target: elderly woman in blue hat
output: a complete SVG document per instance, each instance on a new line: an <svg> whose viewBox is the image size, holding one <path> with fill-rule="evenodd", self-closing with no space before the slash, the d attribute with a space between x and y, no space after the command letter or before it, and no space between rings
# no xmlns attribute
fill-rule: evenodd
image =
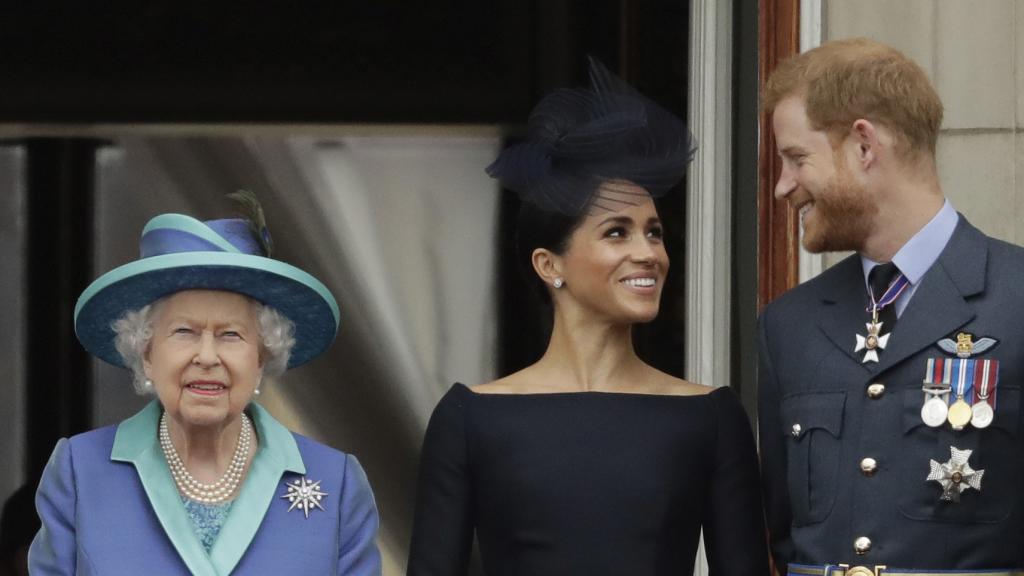
<svg viewBox="0 0 1024 576"><path fill-rule="evenodd" d="M102 275L82 293L75 310L76 333L87 350L104 361L131 369L137 391L156 396L142 411L117 425L63 439L57 444L38 489L36 506L43 524L29 551L31 574L311 574L380 575L380 557L375 542L379 518L367 477L356 458L289 431L252 400L262 381L308 361L324 351L334 339L339 319L337 303L324 285L300 269L269 257L269 237L256 208L252 220L228 219L203 222L180 214L165 214L152 219L141 233L141 258Z"/></svg>

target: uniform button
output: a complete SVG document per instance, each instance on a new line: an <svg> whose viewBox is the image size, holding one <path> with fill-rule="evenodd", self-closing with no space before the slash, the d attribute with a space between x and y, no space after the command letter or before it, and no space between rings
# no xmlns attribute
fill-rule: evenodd
<svg viewBox="0 0 1024 576"><path fill-rule="evenodd" d="M865 457L860 462L860 468L863 474L869 477L874 475L877 470L877 463L875 459L869 457Z"/></svg>
<svg viewBox="0 0 1024 576"><path fill-rule="evenodd" d="M863 536L857 538L854 543L854 550L857 555L863 555L869 552L871 548L872 544L871 540L868 538Z"/></svg>
<svg viewBox="0 0 1024 576"><path fill-rule="evenodd" d="M874 399L878 399L884 394L885 390L885 385L881 383L873 383L868 386L867 390L867 394L869 398Z"/></svg>
<svg viewBox="0 0 1024 576"><path fill-rule="evenodd" d="M799 437L802 430L802 426L798 423L794 423L792 426L791 433L793 437Z"/></svg>

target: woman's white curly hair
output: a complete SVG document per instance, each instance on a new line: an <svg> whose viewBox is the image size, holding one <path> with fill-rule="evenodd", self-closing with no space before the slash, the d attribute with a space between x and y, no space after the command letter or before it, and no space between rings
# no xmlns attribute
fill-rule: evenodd
<svg viewBox="0 0 1024 576"><path fill-rule="evenodd" d="M143 364L143 359L153 334L153 312L165 297L139 309L127 311L110 326L116 334L114 346L133 375L133 386L136 392L141 395L154 393L153 388L146 377ZM275 309L251 299L254 306L261 336L260 352L263 363L263 377L274 378L286 371L292 348L295 344L295 327L292 321Z"/></svg>

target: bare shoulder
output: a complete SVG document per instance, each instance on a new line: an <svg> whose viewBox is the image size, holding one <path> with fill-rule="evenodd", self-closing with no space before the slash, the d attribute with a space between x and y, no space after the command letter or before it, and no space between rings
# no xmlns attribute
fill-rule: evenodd
<svg viewBox="0 0 1024 576"><path fill-rule="evenodd" d="M496 380L472 386L470 389L474 392L482 394L520 394L534 392L535 385L531 384L537 381L529 367Z"/></svg>
<svg viewBox="0 0 1024 576"><path fill-rule="evenodd" d="M472 392L482 394L504 394L513 393L513 388L510 384L507 377L489 382L474 385L469 387Z"/></svg>
<svg viewBox="0 0 1024 576"><path fill-rule="evenodd" d="M649 379L643 386L649 389L648 393L668 395L688 396L705 395L715 390L712 386L705 385L678 378L650 367L651 374Z"/></svg>
<svg viewBox="0 0 1024 576"><path fill-rule="evenodd" d="M558 386L558 381L534 365L499 379L470 387L473 392L481 394L539 394L565 392L567 388ZM693 383L667 374L648 366L643 369L641 374L634 374L629 385L605 391L624 392L653 395L682 396L704 395L714 391L714 387Z"/></svg>

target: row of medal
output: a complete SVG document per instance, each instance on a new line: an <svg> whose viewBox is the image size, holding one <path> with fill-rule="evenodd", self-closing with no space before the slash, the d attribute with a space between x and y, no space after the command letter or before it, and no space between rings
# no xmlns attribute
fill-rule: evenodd
<svg viewBox="0 0 1024 576"><path fill-rule="evenodd" d="M969 424L979 429L988 427L994 420L999 366L999 360L960 358L930 358L927 362L927 368L923 383L924 401L921 411L922 422L931 427L939 427L948 422L954 430L961 430Z"/></svg>

